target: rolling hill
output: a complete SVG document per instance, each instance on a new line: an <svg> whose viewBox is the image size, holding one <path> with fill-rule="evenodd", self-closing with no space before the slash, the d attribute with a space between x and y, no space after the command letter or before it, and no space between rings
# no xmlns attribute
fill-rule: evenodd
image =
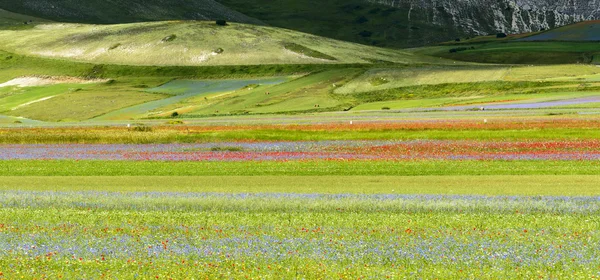
<svg viewBox="0 0 600 280"><path fill-rule="evenodd" d="M138 23L115 25L45 24L28 30L7 30L0 32L0 49L18 54L57 58L108 64L201 66L212 65L300 64L369 63L399 63L403 64L426 63L449 63L438 59L413 54L408 52L372 47L325 38L289 30L270 27L232 23L227 26L218 26L214 22L174 21L165 22Z"/></svg>
<svg viewBox="0 0 600 280"><path fill-rule="evenodd" d="M550 30L546 32L532 36L520 39L520 41L600 41L600 21L586 21Z"/></svg>
<svg viewBox="0 0 600 280"><path fill-rule="evenodd" d="M25 29L33 27L33 23L34 24L45 22L49 22L48 20L26 15L15 13L0 9L0 29Z"/></svg>
<svg viewBox="0 0 600 280"><path fill-rule="evenodd" d="M600 53L598 42L600 38L600 21L587 21L537 33L508 36L504 38L496 38L496 36L488 36L473 38L456 42L445 43L438 46L413 49L414 53L439 57L461 61L506 64L567 64L571 63L598 64Z"/></svg>
<svg viewBox="0 0 600 280"><path fill-rule="evenodd" d="M598 19L597 0L526 0L518 1L502 0L498 1L480 0L461 1L447 0L332 0L325 1L313 0L281 0L276 2L269 0L176 0L172 1L156 0L89 0L83 5L73 0L7 0L0 3L0 9L62 22L101 24L172 20L206 20L225 19L235 22L269 25L336 39L370 45L399 48L421 46L461 37L470 37L504 32L509 33L520 33L544 30L589 19Z"/></svg>

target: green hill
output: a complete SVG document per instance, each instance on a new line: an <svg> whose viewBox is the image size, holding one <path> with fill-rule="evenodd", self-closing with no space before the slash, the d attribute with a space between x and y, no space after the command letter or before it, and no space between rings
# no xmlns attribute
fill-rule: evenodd
<svg viewBox="0 0 600 280"><path fill-rule="evenodd" d="M587 21L538 33L517 35L512 35L502 38L496 38L496 36L484 36L458 42L448 42L437 46L412 49L411 51L417 54L439 57L461 61L486 63L509 64L568 64L572 63L597 64L600 58L600 49L597 42L600 38L600 21Z"/></svg>
<svg viewBox="0 0 600 280"><path fill-rule="evenodd" d="M39 17L61 22L92 23L121 23L166 20L207 20L224 19L238 22L260 24L259 20L253 19L212 0L171 0L167 1L161 0L88 0L84 2L73 0L9 0L0 2L0 9L4 9L12 12Z"/></svg>
<svg viewBox="0 0 600 280"><path fill-rule="evenodd" d="M330 0L326 1L308 0L283 0L274 2L270 0L90 0L83 3L73 0L7 0L0 3L0 8L18 13L46 18L58 22L101 24L108 24L172 20L207 20L224 19L235 22L269 25L336 39L370 45L399 48L413 46L421 46L453 38L466 34L458 26L436 24L429 21L430 15L416 12L406 8L391 7L364 0Z"/></svg>
<svg viewBox="0 0 600 280"><path fill-rule="evenodd" d="M379 48L344 42L279 28L232 23L227 26L219 26L212 22L178 22L159 22L112 25L56 24L39 25L30 30L6 30L0 32L0 49L20 54L108 64L149 65L185 65L189 66L210 65L302 64L363 63L399 63L403 64L426 63L439 63L443 61L406 52Z"/></svg>
<svg viewBox="0 0 600 280"><path fill-rule="evenodd" d="M532 36L521 39L519 41L600 41L600 21L586 21L550 30L546 32Z"/></svg>
<svg viewBox="0 0 600 280"><path fill-rule="evenodd" d="M43 22L50 22L47 20L31 16L15 13L0 9L0 29L25 29L32 28L36 24Z"/></svg>

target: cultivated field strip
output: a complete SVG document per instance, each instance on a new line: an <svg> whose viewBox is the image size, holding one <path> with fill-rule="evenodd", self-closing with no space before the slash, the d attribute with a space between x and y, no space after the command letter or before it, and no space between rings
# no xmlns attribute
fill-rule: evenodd
<svg viewBox="0 0 600 280"><path fill-rule="evenodd" d="M1 231L4 241L0 261L5 277L25 275L36 277L126 277L152 278L185 277L191 274L204 277L345 278L425 277L508 278L516 277L583 278L597 277L598 251L600 220L596 217L600 207L599 197L565 197L409 195L379 195L266 193L249 194L139 192L135 193L2 191Z"/></svg>

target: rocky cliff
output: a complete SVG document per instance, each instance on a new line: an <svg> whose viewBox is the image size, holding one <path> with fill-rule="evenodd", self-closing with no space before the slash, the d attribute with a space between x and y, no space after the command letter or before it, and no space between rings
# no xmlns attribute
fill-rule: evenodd
<svg viewBox="0 0 600 280"><path fill-rule="evenodd" d="M469 34L480 35L498 32L521 33L542 30L586 20L600 19L600 0L367 0L367 1L409 11L407 21L423 21Z"/></svg>

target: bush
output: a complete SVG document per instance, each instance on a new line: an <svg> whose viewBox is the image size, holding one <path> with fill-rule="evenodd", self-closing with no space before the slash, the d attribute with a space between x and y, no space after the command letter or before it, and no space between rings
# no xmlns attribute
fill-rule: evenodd
<svg viewBox="0 0 600 280"><path fill-rule="evenodd" d="M389 107L383 107L380 109L385 110L391 110L391 108Z"/></svg>
<svg viewBox="0 0 600 280"><path fill-rule="evenodd" d="M245 150L241 147L229 146L222 147L217 146L210 148L210 151L217 152L236 152L243 151Z"/></svg>
<svg viewBox="0 0 600 280"><path fill-rule="evenodd" d="M170 42L174 41L177 37L175 34L171 34L173 35L170 35L166 37L161 40L163 42Z"/></svg>
<svg viewBox="0 0 600 280"><path fill-rule="evenodd" d="M365 16L362 16L358 18L355 21L356 23L361 24L365 23L369 21Z"/></svg>
<svg viewBox="0 0 600 280"><path fill-rule="evenodd" d="M365 30L365 31L360 32L359 35L363 37L370 37L374 34L370 31Z"/></svg>
<svg viewBox="0 0 600 280"><path fill-rule="evenodd" d="M507 36L507 34L503 33L497 33L496 36L496 38L506 38Z"/></svg>
<svg viewBox="0 0 600 280"><path fill-rule="evenodd" d="M108 50L113 50L121 46L123 44L119 43L117 43L115 44L111 46L110 46Z"/></svg>
<svg viewBox="0 0 600 280"><path fill-rule="evenodd" d="M176 111L172 113L171 116L172 117L174 118L179 116L179 113Z"/></svg>
<svg viewBox="0 0 600 280"><path fill-rule="evenodd" d="M228 25L226 21L227 20L216 20L216 25L222 26L226 26Z"/></svg>
<svg viewBox="0 0 600 280"><path fill-rule="evenodd" d="M141 132L151 132L153 130L152 127L149 126L144 124L134 124L134 126L129 129L130 131Z"/></svg>
<svg viewBox="0 0 600 280"><path fill-rule="evenodd" d="M460 47L458 48L454 48L449 50L450 53L455 53L464 51L469 50L475 49L475 47Z"/></svg>

